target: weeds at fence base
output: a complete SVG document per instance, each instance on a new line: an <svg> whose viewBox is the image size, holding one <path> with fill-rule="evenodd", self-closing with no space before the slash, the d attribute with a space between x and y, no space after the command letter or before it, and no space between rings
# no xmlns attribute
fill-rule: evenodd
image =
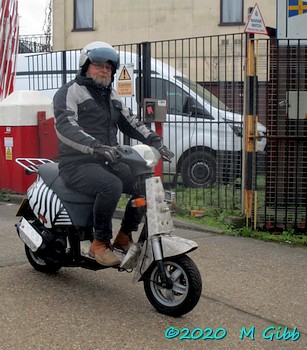
<svg viewBox="0 0 307 350"><path fill-rule="evenodd" d="M11 196L10 198L11 193L5 190L0 190L0 201L5 202L9 202L11 198Z"/></svg>
<svg viewBox="0 0 307 350"><path fill-rule="evenodd" d="M307 246L307 232L296 233L294 229L275 231L271 230L259 230L255 231L246 226L246 219L240 214L239 210L228 212L220 208L211 207L197 208L192 208L188 206L181 206L174 202L169 204L173 218L182 220L188 223L196 224L202 226L203 230L209 229L207 230L215 229L221 234L258 239L265 241L295 245ZM191 217L191 211L203 211L205 215L198 217ZM127 202L127 198L123 197L120 202L119 208L123 209Z"/></svg>

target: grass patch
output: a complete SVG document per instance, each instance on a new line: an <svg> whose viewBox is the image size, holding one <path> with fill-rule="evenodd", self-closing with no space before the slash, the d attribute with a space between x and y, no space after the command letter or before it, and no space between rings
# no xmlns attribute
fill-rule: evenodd
<svg viewBox="0 0 307 350"><path fill-rule="evenodd" d="M268 241L272 242L288 244L293 245L307 246L307 235L305 234L297 233L291 230L283 231L279 232L259 231L255 231L248 227L244 227L236 230L230 228L225 231L225 235L226 234L237 236L246 237L257 239L260 239L264 241Z"/></svg>
<svg viewBox="0 0 307 350"><path fill-rule="evenodd" d="M10 192L9 192L5 190L0 190L0 201L5 202L9 202L11 198L10 197Z"/></svg>

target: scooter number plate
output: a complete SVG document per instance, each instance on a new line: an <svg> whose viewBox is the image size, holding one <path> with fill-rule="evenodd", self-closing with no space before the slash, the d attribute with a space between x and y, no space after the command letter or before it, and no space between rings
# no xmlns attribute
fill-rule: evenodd
<svg viewBox="0 0 307 350"><path fill-rule="evenodd" d="M42 238L35 230L27 221L27 220L23 218L20 224L19 233L21 239L34 253L40 247L43 241Z"/></svg>

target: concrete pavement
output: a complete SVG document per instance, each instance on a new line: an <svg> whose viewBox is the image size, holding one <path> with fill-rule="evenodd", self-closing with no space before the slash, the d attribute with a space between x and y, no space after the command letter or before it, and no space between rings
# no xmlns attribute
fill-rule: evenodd
<svg viewBox="0 0 307 350"><path fill-rule="evenodd" d="M176 235L192 238L200 247L190 255L199 267L203 281L203 290L199 305L190 313L177 319L158 314L147 301L141 283L132 284L132 275L111 269L94 272L78 268L62 268L58 274L50 276L38 273L27 263L23 250L23 246L15 231L14 224L19 220L14 216L17 209L17 204L0 203L0 350L33 349L55 350L78 349L86 350L107 349L117 350L128 349L177 349L260 349L307 349L307 249L259 241L247 238L231 237L209 232L176 228ZM114 220L114 231L119 226L119 220ZM179 340L180 336L190 338Z"/></svg>

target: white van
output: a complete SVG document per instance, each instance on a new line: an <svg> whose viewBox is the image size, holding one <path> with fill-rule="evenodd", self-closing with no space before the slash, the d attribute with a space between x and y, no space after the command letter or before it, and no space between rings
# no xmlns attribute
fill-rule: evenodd
<svg viewBox="0 0 307 350"><path fill-rule="evenodd" d="M163 99L167 100L167 114L166 121L163 125L163 134L164 142L176 155L171 164L164 164L164 173L170 173L176 179L188 187L210 187L218 180L227 181L241 175L239 171L242 157L243 137L243 119L242 115L230 111L225 104L204 88L167 64L161 61L151 58L151 98ZM32 71L41 72L36 78L32 75L32 86L28 84L28 88L44 90L50 98L62 84L61 66L59 66L63 53L54 52L45 54L28 66L26 62L29 55L19 55L17 63L17 73L15 89L25 89L25 76L20 72L28 72ZM123 98L125 104L131 109L134 114L138 114L139 108L138 104L140 93L139 88L140 84L137 66L138 57L135 53L120 52L121 64L134 64L134 96L130 98ZM67 72L67 81L73 78L78 68L78 52L71 60L71 52L69 52ZM265 133L266 129L262 124L258 123L258 151L264 151L266 143ZM119 143L123 143L123 137L119 134ZM150 125L154 130L154 122Z"/></svg>

